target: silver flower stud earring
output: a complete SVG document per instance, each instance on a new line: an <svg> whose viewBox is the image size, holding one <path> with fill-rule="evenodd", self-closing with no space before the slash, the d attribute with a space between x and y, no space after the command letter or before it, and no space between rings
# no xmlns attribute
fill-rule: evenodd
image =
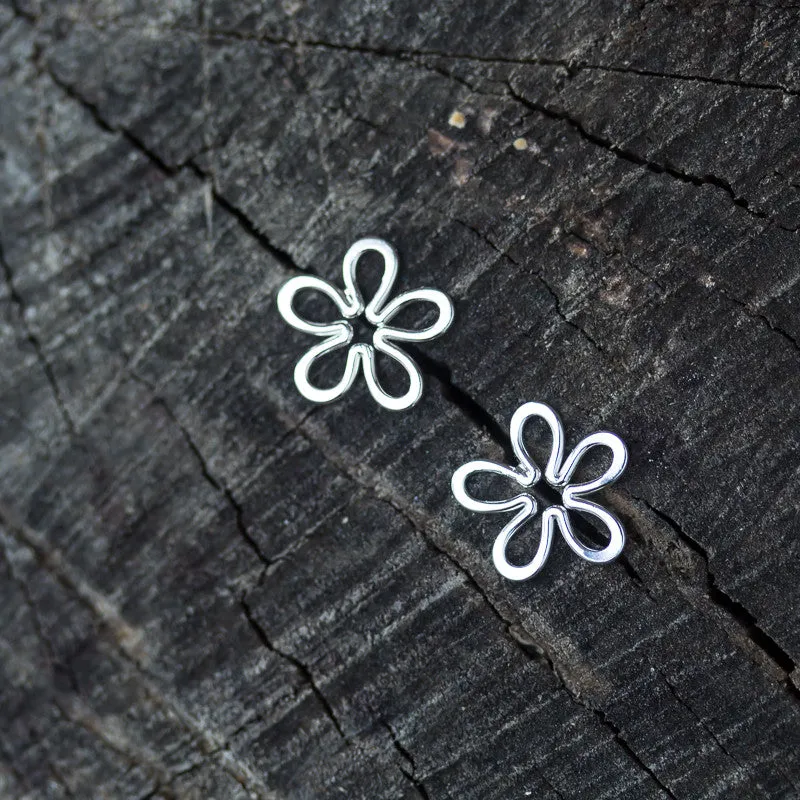
<svg viewBox="0 0 800 800"><path fill-rule="evenodd" d="M478 512L518 511L516 515L501 531L494 542L493 561L499 573L510 580L521 581L532 577L540 571L549 555L556 525L569 546L580 557L593 563L605 563L617 557L622 551L625 540L624 529L617 518L598 504L585 500L586 496L614 482L622 474L627 462L627 449L619 437L609 432L598 432L584 438L564 460L564 433L562 423L554 410L544 403L530 402L521 406L512 417L510 430L511 444L520 464L513 468L486 461L474 461L463 465L453 474L451 485L456 500L467 509ZM528 490L506 500L492 501L476 500L466 489L467 479L481 472L509 477L525 490L531 489L541 480L542 472L526 450L522 437L525 424L533 416L545 421L552 434L552 448L544 473L545 482L562 492L562 504L549 506L542 512L541 535L537 551L532 560L524 566L514 566L506 559L506 548L513 535L537 513L537 501ZM600 549L589 548L575 537L570 520L570 511L578 511L596 518L608 531L610 537L607 545ZM581 459L591 448L600 446L611 449L612 463L600 477L581 483L570 482Z"/></svg>
<svg viewBox="0 0 800 800"><path fill-rule="evenodd" d="M452 324L454 314L452 302L443 292L432 289L419 289L404 293L387 302L398 273L398 257L393 247L382 239L365 237L352 245L344 257L343 266L344 291L319 277L302 275L292 278L281 287L277 299L279 313L295 329L325 338L299 359L294 371L295 383L301 394L312 402L325 403L338 399L352 386L361 363L369 392L380 405L391 410L403 410L412 406L421 398L423 384L421 372L416 364L396 343L427 341L440 335ZM303 290L317 291L331 299L343 318L330 323L311 322L300 317L293 308L295 296ZM315 362L326 354L349 346L343 377L337 384L329 388L320 388L312 384L309 374ZM356 283L356 271L359 259L367 251L375 251L383 257L384 271L377 292L366 304ZM392 396L381 387L376 370L376 350L392 358L408 373L409 389L402 396ZM410 303L432 303L437 309L437 320L426 328L418 330L390 327L389 322ZM371 343L352 343L355 332L350 321L362 315L375 328Z"/></svg>

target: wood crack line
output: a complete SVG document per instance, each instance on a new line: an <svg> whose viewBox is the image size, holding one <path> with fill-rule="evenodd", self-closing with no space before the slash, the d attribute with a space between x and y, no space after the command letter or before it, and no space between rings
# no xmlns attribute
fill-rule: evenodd
<svg viewBox="0 0 800 800"><path fill-rule="evenodd" d="M579 333L598 353L601 357L605 356L603 347L585 329L573 320L563 311L561 299L555 290L543 276L541 270L531 272L539 281L546 292L552 299L554 310L559 318L567 325ZM472 225L459 219L454 219L455 222L470 231L493 249L502 259L506 259L517 267L523 266L478 229Z"/></svg>
<svg viewBox="0 0 800 800"><path fill-rule="evenodd" d="M581 138L622 160L655 174L665 176L695 187L712 186L722 190L736 207L741 209L751 216L762 221L766 225L776 224L777 228L795 233L795 229L777 224L770 220L766 213L752 208L748 199L736 193L731 184L726 180L709 173L699 176L673 166L653 161L617 144L611 140L589 130L583 122L564 111L557 110L528 98L519 90L515 88L511 79L507 79L506 83L510 96L525 107L550 119L563 122L577 132Z"/></svg>
<svg viewBox="0 0 800 800"><path fill-rule="evenodd" d="M635 75L643 77L723 86L744 90L775 92L789 96L800 96L800 90L776 83L749 81L684 73L650 70L636 67L598 64L577 60L548 57L523 57L483 56L467 52L460 53L421 48L407 49L331 42L319 39L300 39L264 34L252 37L240 32L221 29L210 29L207 35L243 41L253 41L276 46L286 46L296 48L322 49L348 52L407 61L432 58L499 66L543 66L563 69L572 77L581 71L592 71Z"/></svg>
<svg viewBox="0 0 800 800"><path fill-rule="evenodd" d="M294 261L290 254L273 243L252 221L248 216L220 194L213 184L212 176L197 165L194 160L196 156L192 155L175 166L170 166L141 140L124 127L112 125L106 121L97 105L91 102L72 86L63 80L51 69L47 67L47 74L51 79L68 97L88 111L95 122L104 132L122 136L131 147L147 159L165 176L174 177L187 168L198 178L210 186L212 199L217 202L219 206L231 214L245 231L252 237L284 268L296 272L306 271Z"/></svg>
<svg viewBox="0 0 800 800"><path fill-rule="evenodd" d="M315 37L303 38L284 36L264 31L254 35L242 30L211 27L201 23L196 29L186 25L146 24L137 26L126 24L117 19L95 19L82 22L97 29L127 30L165 35L175 33L196 38L225 40L298 49L316 49L344 52L402 61L416 61L422 59L435 59L473 63L477 65L502 66L539 66L563 69L572 77L583 71L612 73L675 81L714 85L749 91L773 92L792 97L800 96L800 89L777 82L761 81L650 69L628 65L594 63L573 58L562 58L551 56L510 56L496 55L486 56L467 51L450 51L433 48L411 48L364 43L337 42ZM25 12L12 3L16 15L34 26L39 22L40 16Z"/></svg>
<svg viewBox="0 0 800 800"><path fill-rule="evenodd" d="M258 622L244 592L240 599L240 607L249 625L264 648L271 653L279 657L291 665L303 679L317 700L323 711L344 743L349 746L352 742L352 737L346 733L331 703L323 691L309 666L294 654L278 646L268 635L265 628ZM392 729L384 721L384 725L390 733L391 740L395 748L411 766L411 770L400 767L401 772L411 783L422 800L429 800L429 796L422 782L416 776L416 771L413 759L408 751L401 746Z"/></svg>
<svg viewBox="0 0 800 800"><path fill-rule="evenodd" d="M679 540L690 550L699 556L704 565L706 584L706 593L710 601L719 608L739 626L754 646L768 658L780 671L785 677L782 683L791 696L796 700L800 700L800 689L794 683L791 677L797 666L791 655L761 627L757 623L757 618L749 610L720 587L710 567L710 556L701 543L687 533L675 519L643 498L631 495L633 499L642 504L673 531Z"/></svg>
<svg viewBox="0 0 800 800"><path fill-rule="evenodd" d="M244 593L239 601L241 609L249 625L265 649L291 664L302 677L317 699L325 714L331 722L340 737L345 741L349 740L330 702L322 691L309 667L292 653L278 647L267 634L265 629L256 619Z"/></svg>
<svg viewBox="0 0 800 800"><path fill-rule="evenodd" d="M290 664L302 678L317 700L323 711L344 743L350 746L352 737L346 733L331 703L323 691L309 666L294 654L280 647L269 637L264 626L259 624L244 592L241 597L239 603L247 622L264 648L268 651ZM384 726L389 732L393 746L410 766L410 770L403 767L399 768L405 778L411 782L419 796L424 800L428 800L429 796L421 780L416 777L416 768L412 756L400 743L391 727L381 720Z"/></svg>
<svg viewBox="0 0 800 800"><path fill-rule="evenodd" d="M173 410L167 401L158 394L157 387L133 370L128 370L128 374L132 380L141 384L152 394L152 402L160 407L180 433L190 451L199 465L202 476L211 487L222 496L233 512L237 531L262 564L268 567L272 567L286 556L285 551L272 556L266 554L250 531L245 521L244 508L226 482L213 473L204 454L187 427ZM313 407L303 415L295 423L285 426L285 430L273 445L273 451L277 451L318 408Z"/></svg>
<svg viewBox="0 0 800 800"><path fill-rule="evenodd" d="M727 749L717 735L709 726L703 717L695 711L689 703L681 697L674 685L664 673L661 669L656 668L667 689L676 701L690 714L717 745L721 751L736 765L738 771L748 774L751 779L755 781L755 776L742 764L738 758Z"/></svg>
<svg viewBox="0 0 800 800"><path fill-rule="evenodd" d="M422 780L417 777L417 767L414 757L401 741L392 725L384 719L379 720L388 733L393 746L407 766L407 767L400 766L399 768L404 777L411 782L419 795L424 800L429 800L430 796Z"/></svg>
<svg viewBox="0 0 800 800"><path fill-rule="evenodd" d="M144 386L152 395L152 403L159 406L180 433L190 451L198 463L202 476L212 487L215 491L221 494L233 512L237 531L260 561L268 567L273 561L264 552L251 534L244 521L244 512L241 504L227 485L212 474L206 458L186 427L179 419L165 399L159 396L155 386L133 371L129 371L130 378ZM293 433L289 430L284 434L284 438L289 436Z"/></svg>
<svg viewBox="0 0 800 800"><path fill-rule="evenodd" d="M319 39L300 39L263 34L252 36L235 31L220 29L210 29L207 34L215 37L297 48L315 48L348 52L407 61L432 58L501 66L540 66L562 68L572 77L580 71L593 71L635 75L643 77L725 86L745 90L775 92L789 96L800 96L800 90L777 83L738 80L720 77L652 70L626 66L596 64L577 60L548 57L523 57L483 56L467 52L460 53L420 48L396 48L331 42Z"/></svg>

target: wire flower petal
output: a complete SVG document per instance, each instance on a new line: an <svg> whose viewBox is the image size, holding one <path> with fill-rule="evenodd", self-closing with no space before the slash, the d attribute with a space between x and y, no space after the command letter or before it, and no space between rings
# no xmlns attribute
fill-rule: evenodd
<svg viewBox="0 0 800 800"><path fill-rule="evenodd" d="M380 314L380 323L383 327L381 331L385 340L406 341L416 342L429 340L438 336L449 328L454 318L454 309L451 301L442 291L425 288L407 292L398 296L387 305ZM427 303L435 305L438 313L435 322L426 328L414 330L393 327L388 324L402 309L413 303Z"/></svg>
<svg viewBox="0 0 800 800"><path fill-rule="evenodd" d="M345 255L343 263L343 280L345 287L345 295L350 302L357 305L360 313L364 313L367 320L374 325L379 325L381 310L392 289L398 273L398 257L394 248L388 243L381 239L369 237L357 241L349 249ZM365 305L359 288L356 281L356 275L358 262L362 255L370 251L376 251L382 256L384 264L384 272L378 288L372 299Z"/></svg>
<svg viewBox="0 0 800 800"><path fill-rule="evenodd" d="M322 357L328 354L347 346L352 339L352 328L344 323L336 323L339 327L337 332L327 338L321 343L311 348L296 364L294 372L294 379L300 393L309 400L320 403L332 402L342 396L352 385L358 373L359 357L360 353L356 346L349 350L342 379L334 386L329 388L320 388L311 383L309 374L315 362Z"/></svg>
<svg viewBox="0 0 800 800"><path fill-rule="evenodd" d="M527 451L523 438L525 425L531 417L538 417L544 420L550 429L552 437L551 453L545 469L545 475L549 483L553 483L563 457L564 443L564 433L562 424L555 411L544 403L536 402L528 402L519 407L512 417L510 428L510 436L513 450L519 461L520 467L526 474L537 475L537 481L542 472Z"/></svg>
<svg viewBox="0 0 800 800"><path fill-rule="evenodd" d="M553 536L553 521L555 509L551 507L543 512L539 545L533 558L528 564L521 566L511 565L506 556L506 549L511 539L534 514L535 510L529 513L524 509L503 528L494 543L492 554L495 567L502 576L510 580L519 581L526 580L532 577L541 570L550 553Z"/></svg>
<svg viewBox="0 0 800 800"><path fill-rule="evenodd" d="M373 338L374 349L369 346L365 346L362 362L364 366L365 379L370 393L377 402L386 408L392 410L401 410L413 406L421 397L423 389L423 381L421 372L415 363L406 353L390 344L382 335L385 331L377 330ZM405 370L409 378L409 387L405 394L398 397L388 394L381 386L377 374L375 359L375 350L379 351L392 358Z"/></svg>
<svg viewBox="0 0 800 800"><path fill-rule="evenodd" d="M327 281L316 276L303 275L290 278L280 289L277 296L278 311L287 323L300 331L318 336L325 336L336 333L342 325L341 320L330 323L308 321L301 317L294 309L294 301L297 294L303 291L314 291L319 292L332 300L343 317L349 320L361 312L357 300L349 299L336 287Z"/></svg>
<svg viewBox="0 0 800 800"><path fill-rule="evenodd" d="M481 473L487 473L499 475L510 478L522 486L527 487L531 486L534 482L529 476L524 474L517 469L487 461L473 461L463 465L456 470L451 479L451 488L456 499L461 505L470 510L482 513L488 513L506 511L531 506L531 514L535 514L537 508L535 500L529 495L525 493L518 494L506 500L496 500L492 501L482 500L473 497L466 488L467 481L474 475Z"/></svg>
<svg viewBox="0 0 800 800"><path fill-rule="evenodd" d="M621 439L612 433L604 432L597 432L585 438L577 445L567 458L558 474L558 482L572 495L583 495L592 493L615 481L624 470L627 464L627 450ZM581 460L588 451L597 447L606 447L612 451L612 462L604 473L597 478L580 484L571 484L570 481Z"/></svg>

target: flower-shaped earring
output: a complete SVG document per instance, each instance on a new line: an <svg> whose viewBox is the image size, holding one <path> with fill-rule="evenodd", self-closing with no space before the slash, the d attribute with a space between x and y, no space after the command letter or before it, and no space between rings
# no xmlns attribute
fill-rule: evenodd
<svg viewBox="0 0 800 800"><path fill-rule="evenodd" d="M544 403L530 402L521 406L512 417L510 431L513 450L519 460L519 466L511 468L486 461L474 461L461 466L453 475L451 485L456 500L467 509L479 512L499 512L517 510L517 514L502 530L494 542L493 561L500 574L511 580L525 580L532 577L541 570L549 554L556 524L569 547L580 557L593 563L605 563L617 557L622 551L625 540L624 529L617 518L599 505L583 498L615 481L623 471L627 462L627 449L619 437L609 432L598 432L584 438L564 461L564 433L562 424L555 411ZM524 425L532 417L539 417L547 423L553 438L552 450L544 472L546 482L562 492L562 504L550 506L543 511L539 546L533 559L525 566L514 566L506 559L506 549L512 536L537 513L537 500L527 491L502 501L483 501L473 498L466 489L466 482L474 474L484 472L509 477L526 490L530 490L542 478L542 472L533 461L526 449L522 438ZM570 520L569 510L579 511L596 518L609 531L609 543L601 549L590 548L581 543L574 534ZM592 447L603 446L611 450L612 462L603 475L591 481L574 484L569 482L582 458Z"/></svg>
<svg viewBox="0 0 800 800"><path fill-rule="evenodd" d="M427 341L442 334L453 321L454 311L450 299L440 291L432 289L420 289L404 293L387 302L398 272L398 257L393 247L382 239L364 238L352 245L345 255L343 263L344 292L327 281L315 276L297 276L286 282L280 289L277 299L279 312L290 325L301 331L326 338L311 349L297 362L294 373L295 382L301 394L312 402L325 403L338 399L351 387L357 375L360 362L363 366L364 374L370 393L379 404L390 410L402 410L412 406L421 398L423 384L421 372L414 361L394 343ZM375 328L371 344L357 343L350 346L343 376L334 387L320 388L311 383L309 373L314 363L326 354L350 345L355 333L350 321L363 314ZM300 317L292 306L297 293L304 290L315 290L329 297L342 315L343 319L328 323L310 322ZM356 282L356 270L359 258L368 251L376 251L383 257L384 271L379 287L373 298L366 305ZM403 367L409 377L409 389L399 397L388 394L380 385L376 369L375 350L391 357ZM437 320L427 328L416 330L390 327L388 323L406 306L418 302L432 303L438 309Z"/></svg>

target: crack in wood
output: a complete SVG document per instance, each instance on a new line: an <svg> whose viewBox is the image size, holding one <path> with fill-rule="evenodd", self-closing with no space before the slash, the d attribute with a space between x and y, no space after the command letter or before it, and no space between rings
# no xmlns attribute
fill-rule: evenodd
<svg viewBox="0 0 800 800"><path fill-rule="evenodd" d="M345 733L341 724L330 702L320 688L310 668L292 653L277 646L267 634L265 629L256 619L249 604L246 599L246 594L243 594L239 601L241 609L249 625L264 648L292 665L302 677L318 701L326 716L333 725L338 734L345 742L349 741L349 737Z"/></svg>
<svg viewBox="0 0 800 800"><path fill-rule="evenodd" d="M419 796L425 800L430 800L430 796L422 780L417 777L417 769L414 757L401 741L392 725L385 719L378 720L388 733L393 746L407 766L399 766L399 769L406 779L410 781L416 790Z"/></svg>
<svg viewBox="0 0 800 800"><path fill-rule="evenodd" d="M744 766L738 758L727 749L720 739L707 723L691 706L686 700L681 697L673 683L668 678L660 668L655 671L657 671L671 695L697 722L718 747L724 755L732 761L735 765L737 773L748 775L763 793L763 788L755 778L751 771Z"/></svg>
<svg viewBox="0 0 800 800"><path fill-rule="evenodd" d="M541 270L536 270L531 273L536 277L553 302L553 308L559 318L566 324L578 332L601 356L605 357L604 348L581 326L569 317L562 309L560 297L543 275ZM523 266L477 228L459 219L454 219L455 223L460 225L473 233L492 248L499 256L519 267Z"/></svg>
<svg viewBox="0 0 800 800"><path fill-rule="evenodd" d="M643 498L632 495L633 499L641 503L668 527L687 548L699 556L704 566L707 596L712 603L720 609L741 628L750 641L774 663L785 677L782 684L790 695L796 700L800 700L800 691L790 678L797 666L791 656L765 631L757 623L757 618L739 602L733 598L718 585L716 578L711 570L709 554L699 542L686 532L675 519Z"/></svg>
<svg viewBox="0 0 800 800"><path fill-rule="evenodd" d="M348 42L337 42L319 38L303 38L282 36L262 31L255 35L241 30L211 27L201 18L197 29L177 24L148 24L143 30L160 35L179 33L189 37L199 37L299 49L317 49L346 52L408 62L431 58L493 66L539 66L563 69L571 78L584 71L635 75L641 77L714 85L743 90L777 93L791 97L800 96L800 89L775 82L747 80L735 78L651 69L626 65L594 63L578 59L541 56L523 56L519 57L496 55L487 56L467 51L452 51L435 48L409 48ZM142 26L132 26L116 20L96 19L82 21L87 24L120 30L143 31ZM16 14L33 25L41 20L38 16L17 10Z"/></svg>
<svg viewBox="0 0 800 800"><path fill-rule="evenodd" d="M793 336L775 323L763 312L754 311L749 304L736 297L724 289L719 289L720 293L741 308L747 317L763 324L771 331L779 335L792 346L795 351L800 352L800 342Z"/></svg>
<svg viewBox="0 0 800 800"><path fill-rule="evenodd" d="M529 99L519 90L515 88L512 79L507 79L506 84L512 97L528 108L550 119L562 121L578 133L581 138L623 160L655 174L662 175L696 187L713 186L725 192L729 197L733 205L741 209L751 216L763 221L767 224L774 224L765 212L753 209L748 199L737 194L729 182L724 179L709 173L699 176L670 165L653 161L615 143L611 140L589 130L583 122L566 112L553 109L543 104ZM790 229L776 223L776 227L789 231Z"/></svg>
<svg viewBox="0 0 800 800"><path fill-rule="evenodd" d="M598 708L592 709L599 720L612 731L615 740L620 746L648 775L663 793L671 800L678 800L677 796L664 784L651 767L650 767L639 757L624 738L620 729L610 720L605 712Z"/></svg>
<svg viewBox="0 0 800 800"><path fill-rule="evenodd" d="M266 567L274 567L279 561L288 556L289 552L282 552L273 557L266 554L251 533L244 519L244 509L229 486L221 479L213 474L207 460L188 429L181 421L165 399L158 394L157 387L137 373L131 370L127 373L132 379L148 389L152 396L151 402L159 406L175 426L199 465L202 476L212 488L223 496L233 512L237 531L257 557ZM301 416L295 425L288 427L273 445L274 450L279 451L282 446L317 409L313 407ZM306 531L306 536L310 536L314 531Z"/></svg>
<svg viewBox="0 0 800 800"><path fill-rule="evenodd" d="M135 373L131 372L131 377L149 389L153 396L152 402L162 408L169 419L175 425L199 466L203 477L212 488L223 496L233 512L237 530L259 561L268 566L272 563L271 559L266 555L250 532L244 521L244 511L241 503L237 500L232 491L223 481L213 475L205 458L187 428L183 425L164 398L158 395L154 386ZM292 432L287 432L287 437Z"/></svg>

